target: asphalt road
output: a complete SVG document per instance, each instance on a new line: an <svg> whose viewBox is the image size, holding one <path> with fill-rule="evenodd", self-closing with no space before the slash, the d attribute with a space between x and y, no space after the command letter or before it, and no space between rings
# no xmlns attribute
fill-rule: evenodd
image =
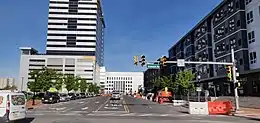
<svg viewBox="0 0 260 123"><path fill-rule="evenodd" d="M189 123L245 123L243 122L249 123L260 122L258 121L228 116L207 116L189 115L186 109L179 107L174 107L170 105L160 105L146 100L133 98L134 97L124 96L121 100L117 101L113 101L108 97L97 97L75 100L67 102L63 102L55 104L45 104L33 110L28 111L27 119L28 120L22 123L103 123L101 122L109 123L122 122L127 123L131 123L135 122L139 123L172 123L176 122Z"/></svg>

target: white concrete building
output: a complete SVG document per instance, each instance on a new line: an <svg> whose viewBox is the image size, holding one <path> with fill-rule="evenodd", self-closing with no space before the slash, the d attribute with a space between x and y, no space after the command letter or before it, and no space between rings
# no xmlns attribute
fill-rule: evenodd
<svg viewBox="0 0 260 123"><path fill-rule="evenodd" d="M127 93L132 92L132 93L137 92L139 87L143 87L144 83L144 73L142 72L106 72L106 78L105 93L107 94L112 92L113 90L118 91L119 91L125 94Z"/></svg>
<svg viewBox="0 0 260 123"><path fill-rule="evenodd" d="M29 77L28 73L32 70L42 69L42 67L46 66L46 67L54 69L64 74L70 74L75 76L79 76L82 78L87 80L87 82L91 83L99 81L99 76L95 76L95 71L99 71L99 68L95 62L95 56L68 56L48 55L43 55L37 54L37 52L35 49L27 47L28 48L24 47L25 48L20 48L21 50L20 71L20 78L21 78L23 82L17 83L17 87L20 87L24 89L22 90L27 90L27 82L29 81Z"/></svg>
<svg viewBox="0 0 260 123"><path fill-rule="evenodd" d="M15 85L15 78L0 78L0 89L2 89L8 86L10 86L10 87Z"/></svg>
<svg viewBox="0 0 260 123"><path fill-rule="evenodd" d="M104 92L106 83L106 68L104 67L100 67L100 83L99 84L101 88L101 92Z"/></svg>

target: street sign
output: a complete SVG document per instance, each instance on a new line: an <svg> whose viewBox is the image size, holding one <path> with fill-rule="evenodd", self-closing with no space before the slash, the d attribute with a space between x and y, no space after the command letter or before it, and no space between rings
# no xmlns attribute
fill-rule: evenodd
<svg viewBox="0 0 260 123"><path fill-rule="evenodd" d="M180 67L185 67L185 60L183 59L177 59L177 66Z"/></svg>
<svg viewBox="0 0 260 123"><path fill-rule="evenodd" d="M201 87L198 87L197 86L196 91L201 92L202 90L202 88Z"/></svg>
<svg viewBox="0 0 260 123"><path fill-rule="evenodd" d="M160 65L158 64L147 64L147 68L150 69L160 69Z"/></svg>

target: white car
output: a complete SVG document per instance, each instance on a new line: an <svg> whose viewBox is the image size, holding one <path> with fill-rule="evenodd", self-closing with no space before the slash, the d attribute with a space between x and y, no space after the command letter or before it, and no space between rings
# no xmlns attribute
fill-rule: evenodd
<svg viewBox="0 0 260 123"><path fill-rule="evenodd" d="M0 122L9 122L24 119L26 118L26 109L27 111L26 104L26 99L24 94L23 93L7 92L0 92Z"/></svg>
<svg viewBox="0 0 260 123"><path fill-rule="evenodd" d="M113 92L111 98L111 100L120 100L121 96L119 92Z"/></svg>

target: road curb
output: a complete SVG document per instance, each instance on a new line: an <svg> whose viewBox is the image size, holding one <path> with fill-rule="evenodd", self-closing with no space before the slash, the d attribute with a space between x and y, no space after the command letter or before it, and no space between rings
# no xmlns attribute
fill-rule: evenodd
<svg viewBox="0 0 260 123"><path fill-rule="evenodd" d="M228 115L230 116L242 118L245 118L255 120L260 121L260 117L251 117L253 116L257 116L255 115L250 116L246 115L245 116L243 115L231 114L233 115Z"/></svg>

